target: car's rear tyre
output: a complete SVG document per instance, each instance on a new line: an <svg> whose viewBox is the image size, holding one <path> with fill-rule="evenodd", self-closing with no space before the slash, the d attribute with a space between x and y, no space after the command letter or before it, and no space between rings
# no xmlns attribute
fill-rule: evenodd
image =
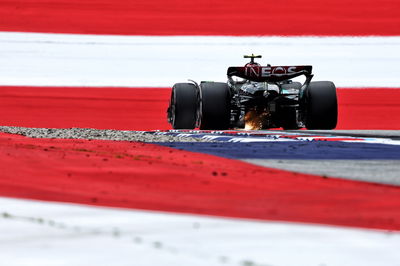
<svg viewBox="0 0 400 266"><path fill-rule="evenodd" d="M229 87L227 83L213 82L203 82L200 84L201 96L201 105L202 103L200 129L205 130L221 130L228 129L230 125L230 91Z"/></svg>
<svg viewBox="0 0 400 266"><path fill-rule="evenodd" d="M311 82L307 89L306 94L306 119L305 124L307 129L334 129L337 124L338 109L337 105L337 101L336 88L333 82L327 81L318 81L316 82Z"/></svg>
<svg viewBox="0 0 400 266"><path fill-rule="evenodd" d="M171 122L173 129L194 129L196 125L197 114L198 102L198 94L197 89L195 85L190 83L177 83L172 87L171 101L170 108Z"/></svg>

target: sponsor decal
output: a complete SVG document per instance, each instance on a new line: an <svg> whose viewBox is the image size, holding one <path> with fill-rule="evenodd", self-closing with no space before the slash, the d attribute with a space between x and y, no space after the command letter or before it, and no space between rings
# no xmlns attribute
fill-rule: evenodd
<svg viewBox="0 0 400 266"><path fill-rule="evenodd" d="M277 76L281 76L286 74L286 69L285 67L277 66L279 67L275 67L272 72L272 74Z"/></svg>
<svg viewBox="0 0 400 266"><path fill-rule="evenodd" d="M257 67L245 67L245 75L251 77L269 77L271 74L271 67L261 67L255 66Z"/></svg>
<svg viewBox="0 0 400 266"><path fill-rule="evenodd" d="M259 66L247 66L249 67L245 67L245 75L249 77L258 77L256 78L263 77L269 77L272 75L278 76L282 76L286 74L296 73L298 67L294 66L281 66L273 67L265 66L267 67Z"/></svg>

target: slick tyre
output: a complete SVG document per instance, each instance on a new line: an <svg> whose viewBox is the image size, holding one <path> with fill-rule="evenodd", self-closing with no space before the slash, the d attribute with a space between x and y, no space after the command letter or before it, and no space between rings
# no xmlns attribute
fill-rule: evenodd
<svg viewBox="0 0 400 266"><path fill-rule="evenodd" d="M171 99L171 124L174 129L194 129L196 125L197 114L198 102L198 94L197 89L195 85L190 83L178 83L173 86L172 90Z"/></svg>
<svg viewBox="0 0 400 266"><path fill-rule="evenodd" d="M200 129L205 130L221 130L228 129L230 125L230 90L228 84L224 83L216 82L204 82L200 84L201 96L201 116Z"/></svg>
<svg viewBox="0 0 400 266"><path fill-rule="evenodd" d="M307 89L306 94L306 119L305 124L307 129L334 129L337 124L338 111L337 102L336 88L333 82L327 81L320 81L316 82L311 82Z"/></svg>

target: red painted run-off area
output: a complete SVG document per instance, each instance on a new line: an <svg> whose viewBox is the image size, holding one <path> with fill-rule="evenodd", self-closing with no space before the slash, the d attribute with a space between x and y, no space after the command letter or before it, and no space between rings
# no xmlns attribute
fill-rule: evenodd
<svg viewBox="0 0 400 266"><path fill-rule="evenodd" d="M46 127L61 128L80 127L106 129L146 130L165 129L171 128L166 119L166 110L168 105L171 90L167 88L104 88L46 87L0 87L0 125L32 127ZM383 88L369 89L346 89L342 88L338 90L339 112L339 120L337 129L400 129L400 93L400 89L387 89Z"/></svg>
<svg viewBox="0 0 400 266"><path fill-rule="evenodd" d="M299 174L256 166L245 163L203 154L187 152L151 144L107 141L32 139L14 135L0 134L0 163L3 167L0 180L0 195L4 196L107 206L236 217L339 225L344 226L400 230L400 187L395 187Z"/></svg>
<svg viewBox="0 0 400 266"><path fill-rule="evenodd" d="M0 163L2 170L0 177L0 195L4 196L121 207L272 220L280 220L396 230L400 230L400 188L293 173L261 167L204 154L192 153L149 144L103 141L31 139L13 135L0 134ZM55 127L59 128L78 127L141 130L166 129L170 128L166 121L166 113L170 92L169 88L100 88L24 87L0 87L0 125L35 127ZM339 102L340 128L369 128L400 129L400 119L396 114L400 112L400 89L338 89Z"/></svg>
<svg viewBox="0 0 400 266"><path fill-rule="evenodd" d="M400 35L400 0L341 0L327 1L305 0L255 0L251 1L233 0L228 1L178 0L137 0L133 1L117 0L2 0L0 4L0 31L44 32L98 34L155 35L315 35Z"/></svg>

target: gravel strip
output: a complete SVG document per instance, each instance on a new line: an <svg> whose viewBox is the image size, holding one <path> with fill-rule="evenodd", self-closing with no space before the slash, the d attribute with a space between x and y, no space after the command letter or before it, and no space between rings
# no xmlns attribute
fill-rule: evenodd
<svg viewBox="0 0 400 266"><path fill-rule="evenodd" d="M152 133L140 131L109 130L83 128L55 129L53 128L34 128L20 127L0 126L0 132L23 135L24 136L34 138L66 139L89 139L123 141L150 142L214 142L214 141L205 139L189 137L173 136L162 135L162 134L156 132Z"/></svg>

